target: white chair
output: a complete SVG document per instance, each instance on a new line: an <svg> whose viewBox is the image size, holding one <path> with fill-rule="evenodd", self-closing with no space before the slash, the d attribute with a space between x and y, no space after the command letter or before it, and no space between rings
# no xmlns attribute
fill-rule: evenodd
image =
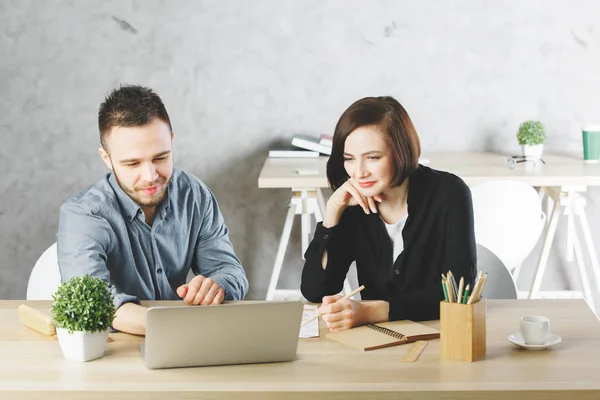
<svg viewBox="0 0 600 400"><path fill-rule="evenodd" d="M477 247L477 263L478 269L488 274L485 286L482 293L482 297L489 299L517 299L517 288L513 279L509 271L498 257L489 250L483 246L478 244Z"/></svg>
<svg viewBox="0 0 600 400"><path fill-rule="evenodd" d="M474 212L475 236L476 242L487 248L501 260L509 271L513 271L513 279L517 283L522 263L535 247L543 230L546 220L546 216L543 212L539 195L534 188L522 182L505 180L498 180L485 182L471 187Z"/></svg>
<svg viewBox="0 0 600 400"><path fill-rule="evenodd" d="M29 278L26 296L27 300L52 300L52 295L54 294L61 282L61 278L57 258L57 246L55 242L41 255L35 264Z"/></svg>

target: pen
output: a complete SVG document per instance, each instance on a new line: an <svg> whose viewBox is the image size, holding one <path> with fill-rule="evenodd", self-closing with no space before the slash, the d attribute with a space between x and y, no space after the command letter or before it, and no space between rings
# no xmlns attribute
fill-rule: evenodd
<svg viewBox="0 0 600 400"><path fill-rule="evenodd" d="M350 293L346 295L337 301L345 300L350 298L364 289L365 287L366 286L362 285ZM302 323L301 326L304 326L321 316L321 315L317 313L317 314Z"/></svg>

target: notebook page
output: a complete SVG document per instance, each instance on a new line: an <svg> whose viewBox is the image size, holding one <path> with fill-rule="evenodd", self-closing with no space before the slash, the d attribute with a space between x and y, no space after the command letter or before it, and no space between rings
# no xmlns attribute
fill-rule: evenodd
<svg viewBox="0 0 600 400"><path fill-rule="evenodd" d="M319 319L317 318L311 322L306 325L301 327L299 335L300 338L304 338L319 337ZM303 322L311 318L317 314L318 307L315 305L304 305L303 313L302 318L302 322Z"/></svg>
<svg viewBox="0 0 600 400"><path fill-rule="evenodd" d="M401 339L396 338L366 326L362 326L342 331L328 333L326 337L352 347L365 351L373 350L391 346L398 345L422 338L425 340L439 338L439 330L407 320L403 321L395 321L375 324L378 326L389 329L406 336Z"/></svg>

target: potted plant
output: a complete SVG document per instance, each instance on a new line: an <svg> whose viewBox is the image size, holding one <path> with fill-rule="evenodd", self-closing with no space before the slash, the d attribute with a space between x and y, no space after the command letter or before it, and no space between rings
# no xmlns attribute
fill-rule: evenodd
<svg viewBox="0 0 600 400"><path fill-rule="evenodd" d="M51 308L51 313L57 328L57 335L63 354L65 358L80 361L87 361L103 357L108 337L108 331L114 319L116 310L113 301L113 297L106 282L100 279L86 275L72 278L61 284L53 296L54 301Z"/></svg>
<svg viewBox="0 0 600 400"><path fill-rule="evenodd" d="M519 143L522 147L523 156L533 158L541 158L543 150L543 145L547 138L544 126L541 122L530 120L522 123L518 129L517 136Z"/></svg>

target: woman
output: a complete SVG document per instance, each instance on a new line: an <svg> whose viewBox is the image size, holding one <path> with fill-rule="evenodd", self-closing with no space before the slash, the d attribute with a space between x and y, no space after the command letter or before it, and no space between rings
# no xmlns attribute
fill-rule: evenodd
<svg viewBox="0 0 600 400"><path fill-rule="evenodd" d="M324 303L319 310L330 329L336 331L370 323L408 319L415 321L439 319L439 302L444 298L440 275L450 270L457 279L464 277L466 283L473 284L476 271L476 252L471 194L465 183L455 175L419 165L420 141L411 120L401 104L391 97L369 97L357 101L345 111L336 125L331 156L327 164L327 176L334 192L328 201L323 222L317 225L314 237L305 254L306 261L302 275L301 291L308 301ZM356 261L359 284L366 286L361 293L363 300L375 300L370 302L338 301L341 297L333 295L340 292L352 261Z"/></svg>

